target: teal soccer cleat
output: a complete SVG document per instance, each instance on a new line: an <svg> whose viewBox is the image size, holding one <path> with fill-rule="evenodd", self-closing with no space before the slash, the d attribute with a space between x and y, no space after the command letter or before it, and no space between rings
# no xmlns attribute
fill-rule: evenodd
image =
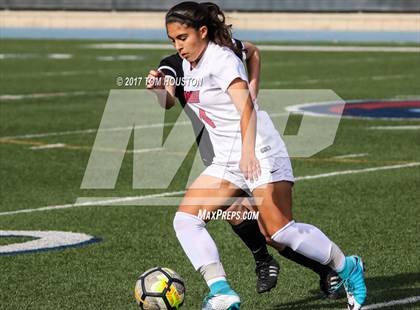
<svg viewBox="0 0 420 310"><path fill-rule="evenodd" d="M202 310L239 310L241 303L239 295L229 287L226 281L219 281L223 283L215 283L216 289L214 289L212 284L212 291L205 298L202 304Z"/></svg>
<svg viewBox="0 0 420 310"><path fill-rule="evenodd" d="M365 284L364 273L364 266L363 262L361 258L357 256L350 256L346 258L347 263L352 265L353 267L349 275L336 286L336 290L343 284L347 294L348 304L348 310L360 310L366 299L367 293L367 289Z"/></svg>

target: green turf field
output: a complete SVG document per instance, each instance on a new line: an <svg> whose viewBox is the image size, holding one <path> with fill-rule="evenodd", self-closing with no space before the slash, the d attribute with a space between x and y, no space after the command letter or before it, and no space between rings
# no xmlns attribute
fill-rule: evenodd
<svg viewBox="0 0 420 310"><path fill-rule="evenodd" d="M70 231L88 234L100 238L101 242L77 248L11 256L0 256L0 309L136 309L132 292L137 275L154 266L164 266L174 269L185 278L187 293L184 309L197 309L208 289L199 274L195 273L177 241L172 228L172 219L177 207L159 206L91 206L16 214L1 214L5 212L71 204L80 196L123 197L184 190L185 177L181 170L167 189L153 190L132 189L132 154L126 153L115 190L88 190L80 188L95 137L98 128L110 89L119 88L115 85L117 76L146 76L150 69L156 67L162 57L171 53L166 50L126 50L85 48L89 41L37 40L1 40L0 53L5 56L0 59L0 118L1 201L0 206L0 230ZM407 166L420 161L420 118L407 120L342 119L333 145L311 158L297 158L293 160L294 174L298 177L351 170L359 173L297 181L294 192L294 213L297 220L314 224L321 228L349 254L361 254L367 263L368 305L414 297L419 299L420 291L419 237L420 199L420 166ZM331 89L345 100L362 99L402 99L420 96L420 53L332 52L262 52L262 89ZM255 293L255 276L252 256L226 222L216 221L207 226L219 247L221 257L231 283L243 300L243 309L255 310L284 309L344 309L346 300L331 301L319 299L318 276L278 256L282 269L277 288L264 295ZM407 126L418 126L413 130L371 130L370 126ZM129 60L101 61L96 57L135 55L139 59ZM0 238L0 245L28 241L26 237L14 238ZM420 303L392 306L388 309L420 309ZM71 59L50 59L46 54L72 54ZM396 165L395 169L370 171L365 169ZM32 149L51 144L65 144L58 148ZM363 153L361 157L339 158L334 156Z"/></svg>

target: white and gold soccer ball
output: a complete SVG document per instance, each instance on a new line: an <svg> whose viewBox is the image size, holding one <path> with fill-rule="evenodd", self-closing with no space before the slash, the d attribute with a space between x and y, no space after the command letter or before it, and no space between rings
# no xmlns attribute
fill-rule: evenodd
<svg viewBox="0 0 420 310"><path fill-rule="evenodd" d="M183 279L174 271L168 268L160 267L155 267L148 270L139 276L135 286L134 293L135 298L140 308L144 310L175 310L180 308L184 302L185 292L185 287Z"/></svg>

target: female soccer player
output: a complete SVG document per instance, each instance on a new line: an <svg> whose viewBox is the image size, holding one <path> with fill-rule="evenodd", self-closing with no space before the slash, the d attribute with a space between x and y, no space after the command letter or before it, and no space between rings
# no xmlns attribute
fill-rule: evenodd
<svg viewBox="0 0 420 310"><path fill-rule="evenodd" d="M210 293L203 301L203 309L240 309L240 299L236 292L232 290L227 281L215 243L205 228L205 222L198 217L199 210L214 211L228 206L232 197L238 197L244 192L251 192L257 204L265 230L269 233L273 242L290 247L297 252L337 271L347 292L349 309L360 309L366 299L366 287L364 282L363 265L359 256L344 256L343 252L322 232L314 226L293 221L291 206L292 185L294 181L290 161L284 144L267 114L254 105L249 95L247 77L243 65L234 54L235 47L232 41L229 27L225 23L223 13L216 4L201 4L194 2L183 2L170 9L166 16L166 27L169 38L173 41L178 53L183 59L183 70L186 78L202 81L199 85L190 83L184 87L187 102L206 127L213 145L215 156L212 163L193 183L188 190L174 218L174 227L178 240L196 270L200 270L210 289Z"/></svg>
<svg viewBox="0 0 420 310"><path fill-rule="evenodd" d="M212 162L214 155L213 147L208 133L203 124L186 102L184 95L184 89L182 84L178 83L155 83L155 78L161 78L161 82L168 78L180 80L184 75L182 67L182 58L176 53L161 60L157 70L151 70L148 77L150 89L165 89L170 93L174 94L179 101L184 110L191 121L196 138L201 158L205 166L210 166ZM257 220L239 220L235 219L229 221L233 230L245 244L253 255L256 266L255 270L257 277L256 289L258 293L264 293L269 291L276 286L279 270L279 264L269 253L266 244L266 238L270 241L269 236L263 235L261 231ZM338 284L339 278L336 272L331 269L328 265L323 265L294 251L290 247L275 247L280 255L313 271L319 275L320 288L324 296L333 299L339 298L339 291L334 290L334 285ZM238 50L234 52L238 58L245 61L247 69L251 97L254 101L257 97L259 85L260 67L260 54L257 48L251 42L243 42L234 38L235 44ZM245 212L250 209L250 203L249 198L244 197L237 200L226 211L234 211ZM167 109L171 109L176 102L163 100L159 104Z"/></svg>

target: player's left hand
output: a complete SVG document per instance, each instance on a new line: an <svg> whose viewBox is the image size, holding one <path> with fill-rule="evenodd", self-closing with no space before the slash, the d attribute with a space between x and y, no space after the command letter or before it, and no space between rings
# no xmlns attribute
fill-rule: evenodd
<svg viewBox="0 0 420 310"><path fill-rule="evenodd" d="M249 180L252 182L258 180L258 178L261 174L261 170L259 162L255 155L255 154L251 155L242 155L239 166L241 171L244 175L245 179Z"/></svg>

